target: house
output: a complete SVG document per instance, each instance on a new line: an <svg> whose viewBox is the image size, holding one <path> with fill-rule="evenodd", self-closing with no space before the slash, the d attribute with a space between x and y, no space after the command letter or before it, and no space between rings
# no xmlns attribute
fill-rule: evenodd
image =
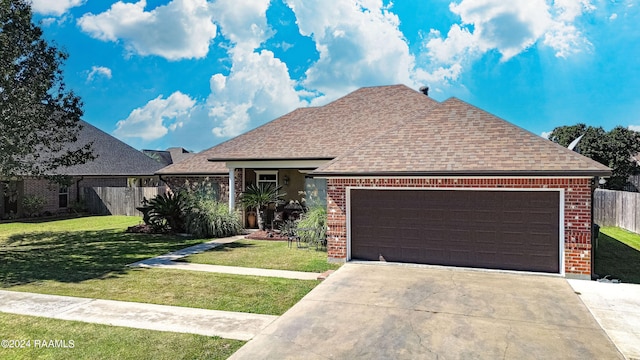
<svg viewBox="0 0 640 360"><path fill-rule="evenodd" d="M47 179L26 176L21 178L1 179L0 184L2 200L0 204L0 219L22 215L22 199L27 196L37 196L45 199L45 204L42 211L54 214L67 211L75 203L80 201L81 188L98 187L108 187L155 186L159 185L159 179L155 172L161 169L164 165L86 122L80 121L83 127L78 136L78 143L83 144L93 142L93 153L97 159L83 164L57 169L55 174L49 174L70 176L73 186L63 186L51 184Z"/></svg>
<svg viewBox="0 0 640 360"><path fill-rule="evenodd" d="M183 161L194 155L193 153L181 147L172 147L165 150L148 150L146 149L142 150L143 153L159 162L163 165L166 166Z"/></svg>
<svg viewBox="0 0 640 360"><path fill-rule="evenodd" d="M322 107L298 109L255 129L204 151L184 162L170 166L159 172L163 178L209 177L226 188L230 205L235 206L238 194L248 183L270 183L282 185L290 200L303 200L306 188L324 189L328 216L327 247L329 261L365 260L432 264L548 273L577 278L589 278L592 272L591 249L592 238L591 199L595 181L612 173L609 168L518 127L456 98L438 102L402 85L362 88Z"/></svg>

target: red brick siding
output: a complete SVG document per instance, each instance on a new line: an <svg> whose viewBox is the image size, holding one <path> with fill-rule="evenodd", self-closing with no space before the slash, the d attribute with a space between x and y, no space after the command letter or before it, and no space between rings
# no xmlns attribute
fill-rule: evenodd
<svg viewBox="0 0 640 360"><path fill-rule="evenodd" d="M187 181L191 184L202 183L214 183L218 184L220 188L219 201L228 202L229 196L229 176L208 176L206 177L163 177L162 180L168 185L170 189L174 190L177 188L184 186ZM242 169L235 169L236 205L239 201L239 196L242 190L243 179L242 176Z"/></svg>
<svg viewBox="0 0 640 360"><path fill-rule="evenodd" d="M446 188L483 188L564 189L564 196L565 272L569 274L587 276L591 275L591 190L590 179L582 178L497 178L493 179L471 178L430 178L406 178L404 179L328 179L327 187L328 233L328 255L330 259L339 260L345 260L347 255L346 206L346 187L353 187Z"/></svg>

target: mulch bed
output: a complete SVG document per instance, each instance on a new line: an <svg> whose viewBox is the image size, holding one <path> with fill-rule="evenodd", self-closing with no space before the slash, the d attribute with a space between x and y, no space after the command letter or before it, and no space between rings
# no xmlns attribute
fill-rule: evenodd
<svg viewBox="0 0 640 360"><path fill-rule="evenodd" d="M274 232L270 230L257 230L259 231L252 232L248 235L246 237L247 239L258 240L264 240L279 241L288 240L287 236Z"/></svg>

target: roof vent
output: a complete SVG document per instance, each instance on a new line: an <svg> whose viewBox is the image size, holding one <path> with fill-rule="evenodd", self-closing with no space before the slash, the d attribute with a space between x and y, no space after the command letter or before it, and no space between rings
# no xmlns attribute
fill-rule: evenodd
<svg viewBox="0 0 640 360"><path fill-rule="evenodd" d="M424 95L428 96L429 88L428 86L423 86L419 88L419 91L423 93Z"/></svg>

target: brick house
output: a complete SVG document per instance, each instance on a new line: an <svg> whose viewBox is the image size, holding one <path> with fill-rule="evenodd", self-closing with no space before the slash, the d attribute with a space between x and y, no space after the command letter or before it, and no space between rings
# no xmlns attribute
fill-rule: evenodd
<svg viewBox="0 0 640 360"><path fill-rule="evenodd" d="M611 175L609 168L496 117L454 97L441 103L403 85L361 88L322 107L298 109L251 131L202 152L182 163L170 166L158 172L165 178L209 177L224 187L231 207L235 206L238 194L249 183L271 183L282 185L290 200L305 200L312 188L325 200L328 214L328 256L330 261L362 260L417 263L549 273L568 277L589 278L592 271L591 251L592 233L592 192L599 177Z"/></svg>
<svg viewBox="0 0 640 360"><path fill-rule="evenodd" d="M45 179L26 176L25 177L8 179L0 177L0 219L22 215L22 199L26 196L37 196L45 199L44 212L53 214L67 212L74 203L80 201L81 188L103 187L157 186L160 178L154 173L161 169L164 165L86 122L81 121L83 127L78 136L78 142L82 144L93 142L94 155L96 159L85 164L57 169L57 173L52 175L65 175L70 177L72 186L63 186L51 183Z"/></svg>

